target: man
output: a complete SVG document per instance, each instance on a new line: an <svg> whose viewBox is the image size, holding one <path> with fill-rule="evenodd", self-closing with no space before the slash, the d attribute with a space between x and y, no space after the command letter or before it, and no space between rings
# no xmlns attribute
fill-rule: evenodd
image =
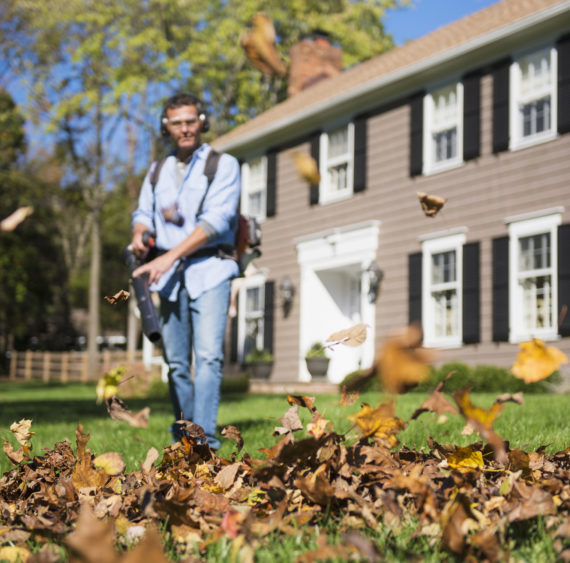
<svg viewBox="0 0 570 563"><path fill-rule="evenodd" d="M217 248L220 244L233 246L240 193L240 175L237 159L222 153L214 179L209 188L204 169L210 146L201 142L201 134L209 125L201 100L189 94L178 94L165 102L161 122L161 132L173 141L175 148L163 163L154 190L151 182L153 167L142 184L138 208L133 214L132 250L141 257L148 250L143 241L143 233L150 230L156 233L156 247L166 251L133 271L133 276L148 274L151 290L159 293L164 356L169 368L169 387L175 420L187 419L201 426L212 449L217 449L220 443L215 434L223 366L223 344L230 294L231 279L238 275L238 265L233 259L219 257ZM181 440L180 432L174 424L171 430L174 440ZM191 375L192 354L195 361L194 380Z"/></svg>

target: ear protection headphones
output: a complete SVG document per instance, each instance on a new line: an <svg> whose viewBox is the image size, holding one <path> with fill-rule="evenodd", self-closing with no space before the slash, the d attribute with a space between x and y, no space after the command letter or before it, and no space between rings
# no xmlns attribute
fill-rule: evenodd
<svg viewBox="0 0 570 563"><path fill-rule="evenodd" d="M164 104L160 120L160 132L163 137L169 137L170 134L167 128L168 119L167 114L167 110L190 105L196 107L198 111L198 118L201 122L201 132L207 132L210 126L209 119L207 114L200 99L191 94L186 94L177 94L168 99Z"/></svg>

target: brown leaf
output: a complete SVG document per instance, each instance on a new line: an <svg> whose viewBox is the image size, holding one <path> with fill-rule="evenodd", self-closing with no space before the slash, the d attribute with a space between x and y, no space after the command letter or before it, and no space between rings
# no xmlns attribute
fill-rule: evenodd
<svg viewBox="0 0 570 563"><path fill-rule="evenodd" d="M513 493L517 498L514 502L512 508L507 514L507 518L509 522L524 520L536 517L540 515L543 516L556 513L556 507L552 495L536 486L529 486L520 482L516 482L513 486Z"/></svg>
<svg viewBox="0 0 570 563"><path fill-rule="evenodd" d="M145 461L141 465L142 472L149 473L154 463L159 457L158 451L152 446L148 451L146 455Z"/></svg>
<svg viewBox="0 0 570 563"><path fill-rule="evenodd" d="M519 344L520 350L516 360L511 369L511 373L516 377L523 380L527 383L539 381L548 377L562 365L568 363L568 359L566 355L557 348L553 346L546 346L542 340L535 338L531 341L527 342L522 342Z"/></svg>
<svg viewBox="0 0 570 563"><path fill-rule="evenodd" d="M244 444L243 439L239 430L236 426L229 425L224 427L221 432L222 436L226 437L226 438L234 440L237 444L238 448L238 453L242 449Z"/></svg>
<svg viewBox="0 0 570 563"><path fill-rule="evenodd" d="M148 421L150 413L150 408L146 407L140 410L138 413L134 414L129 410L127 408L124 402L116 396L112 396L104 401L111 418L115 420L123 421L132 426L138 428L146 428L148 425Z"/></svg>
<svg viewBox="0 0 570 563"><path fill-rule="evenodd" d="M416 385L428 376L430 372L429 364L435 360L434 352L421 347L422 337L422 330L417 324L412 324L397 334L387 339L376 359L373 368L378 372L386 392L401 393Z"/></svg>
<svg viewBox="0 0 570 563"><path fill-rule="evenodd" d="M287 398L288 403L292 405L297 405L302 406L306 408L313 413L317 411L316 407L313 405L315 398L306 396L294 395L288 395Z"/></svg>
<svg viewBox="0 0 570 563"><path fill-rule="evenodd" d="M202 441L203 443L207 443L207 438L202 427L194 422L186 420L177 420L174 424L183 435L187 437L191 438L196 441Z"/></svg>
<svg viewBox="0 0 570 563"><path fill-rule="evenodd" d="M311 501L322 506L326 506L334 496L335 492L328 479L325 473L326 469L326 464L323 464L313 473L303 477L298 478L294 483L295 487L299 488L304 495Z"/></svg>
<svg viewBox="0 0 570 563"><path fill-rule="evenodd" d="M10 430L20 445L25 446L29 446L29 442L34 434L35 433L30 431L32 420L28 419L21 419L18 423L15 422L10 426Z"/></svg>
<svg viewBox="0 0 570 563"><path fill-rule="evenodd" d="M237 462L226 466L222 469L219 472L213 480L221 487L225 489L230 489L234 485L236 477L242 463Z"/></svg>
<svg viewBox="0 0 570 563"><path fill-rule="evenodd" d="M358 346L365 342L367 335L367 329L369 325L363 323L359 323L353 327L336 332L330 335L325 341L331 344L327 344L329 348L338 344L342 344L347 346L354 347Z"/></svg>
<svg viewBox="0 0 570 563"><path fill-rule="evenodd" d="M524 404L523 392L519 392L514 394L505 393L495 398L495 403L513 402L520 405Z"/></svg>
<svg viewBox="0 0 570 563"><path fill-rule="evenodd" d="M30 206L27 206L19 208L7 217L0 221L0 231L11 232L30 215L33 213L34 209Z"/></svg>
<svg viewBox="0 0 570 563"><path fill-rule="evenodd" d="M282 425L281 427L275 427L272 435L275 436L297 431L303 429L302 423L298 415L298 405L294 405L285 413L284 417L280 418Z"/></svg>
<svg viewBox="0 0 570 563"><path fill-rule="evenodd" d="M126 301L128 300L130 296L130 292L122 289L116 293L112 296L104 296L105 300L112 305L115 305L121 302Z"/></svg>
<svg viewBox="0 0 570 563"><path fill-rule="evenodd" d="M327 428L332 426L332 423L328 420L324 418L321 414L317 412L307 426L307 432L313 436L318 440L327 432Z"/></svg>
<svg viewBox="0 0 570 563"><path fill-rule="evenodd" d="M72 475L72 481L73 485L77 491L87 487L101 487L108 481L109 477L102 469L96 469L93 465L92 455L86 447L89 438L89 434L84 434L82 425L79 422L76 432L76 441L77 445L76 452L77 460L73 468Z"/></svg>
<svg viewBox="0 0 570 563"><path fill-rule="evenodd" d="M264 74L271 75L285 76L287 72L286 66L279 56L276 47L276 33L272 22L264 13L256 13L252 19L253 26L250 31L242 35L240 43L248 60L259 70Z"/></svg>
<svg viewBox="0 0 570 563"><path fill-rule="evenodd" d="M451 404L441 391L440 391L438 386L432 393L412 415L411 420L415 419L425 412L433 412L439 414L443 414L447 413L452 414L457 414L459 412L455 406Z"/></svg>
<svg viewBox="0 0 570 563"><path fill-rule="evenodd" d="M21 463L26 457L23 447L18 448L18 450L15 450L12 445L4 438L3 445L3 450L5 454L13 465L17 465Z"/></svg>
<svg viewBox="0 0 570 563"><path fill-rule="evenodd" d="M311 185L319 185L321 178L317 163L315 159L306 153L300 151L296 151L293 156L295 167L300 176Z"/></svg>
<svg viewBox="0 0 570 563"><path fill-rule="evenodd" d="M458 493L453 500L450 501L442 511L441 516L442 542L442 546L454 552L459 554L463 552L468 531L466 524L467 519L477 520L471 511L469 499L462 493Z"/></svg>
<svg viewBox="0 0 570 563"><path fill-rule="evenodd" d="M416 192L421 205L422 210L427 217L434 217L440 210L443 206L447 200L438 196L432 195L427 194L422 192Z"/></svg>
<svg viewBox="0 0 570 563"><path fill-rule="evenodd" d="M161 537L155 525L151 525L146 531L142 540L132 549L127 552L120 560L121 563L141 563L145 562L160 563L168 563L169 560L164 553Z"/></svg>

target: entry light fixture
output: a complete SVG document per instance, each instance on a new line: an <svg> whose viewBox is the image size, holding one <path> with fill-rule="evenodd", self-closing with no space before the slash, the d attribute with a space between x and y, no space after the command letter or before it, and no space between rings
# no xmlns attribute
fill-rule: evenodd
<svg viewBox="0 0 570 563"><path fill-rule="evenodd" d="M283 312L285 319L289 315L293 303L293 299L296 291L294 286L289 276L285 275L281 280L279 285L279 289L281 301Z"/></svg>
<svg viewBox="0 0 570 563"><path fill-rule="evenodd" d="M381 283L384 277L384 273L373 260L364 271L368 281L368 300L370 304L376 302L380 289Z"/></svg>

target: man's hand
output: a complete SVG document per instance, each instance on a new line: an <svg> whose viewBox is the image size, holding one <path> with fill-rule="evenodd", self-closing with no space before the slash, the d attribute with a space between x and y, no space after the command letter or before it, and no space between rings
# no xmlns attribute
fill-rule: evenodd
<svg viewBox="0 0 570 563"><path fill-rule="evenodd" d="M171 268L175 261L175 259L170 252L168 252L135 269L132 274L132 278L137 277L143 274L148 274L148 282L151 284L159 281L163 274L164 274Z"/></svg>

